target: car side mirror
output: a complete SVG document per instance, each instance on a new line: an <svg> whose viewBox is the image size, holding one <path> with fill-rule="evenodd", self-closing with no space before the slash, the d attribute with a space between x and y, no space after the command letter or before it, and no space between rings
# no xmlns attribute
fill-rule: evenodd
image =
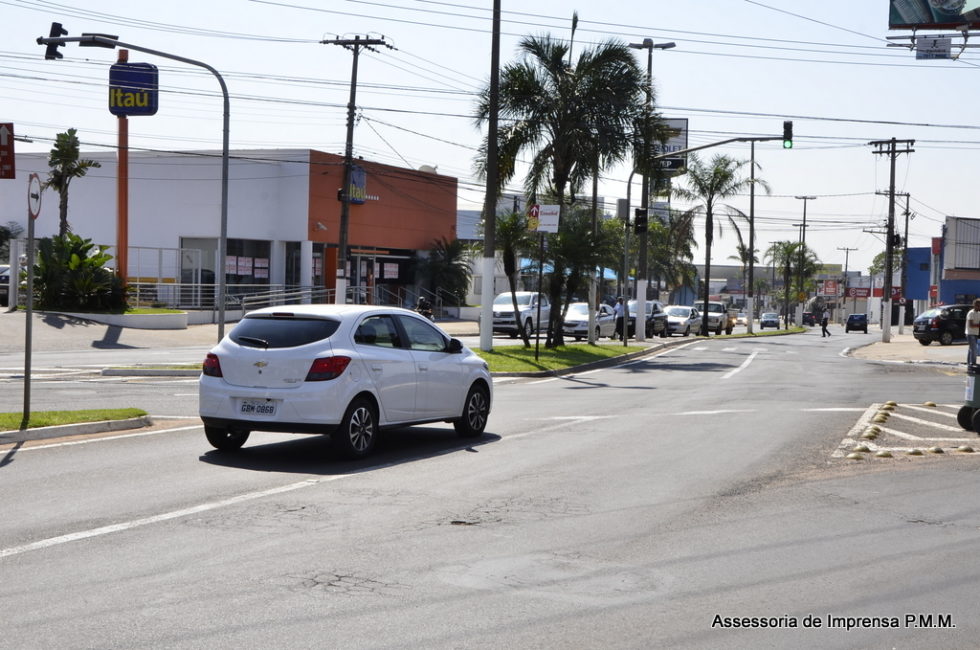
<svg viewBox="0 0 980 650"><path fill-rule="evenodd" d="M462 352L463 348L463 344L460 340L455 338L451 338L445 350L449 353L456 354Z"/></svg>

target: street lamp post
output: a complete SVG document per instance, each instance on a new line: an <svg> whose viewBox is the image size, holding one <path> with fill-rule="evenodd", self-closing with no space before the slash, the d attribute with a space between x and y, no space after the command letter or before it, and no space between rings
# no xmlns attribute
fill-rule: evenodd
<svg viewBox="0 0 980 650"><path fill-rule="evenodd" d="M670 49L677 45L673 42L655 44L651 38L646 38L640 43L629 43L630 49L647 49L647 81L646 88L647 96L643 140L644 149L643 160L642 193L640 207L649 211L649 196L650 192L648 168L650 161L649 151L650 145L650 119L653 108L652 69L652 49ZM646 304L648 265L648 232L640 232L639 249L639 266L637 275L636 292L637 307L636 328L635 336L638 341L643 341L645 337L645 327L640 326L640 314L646 314Z"/></svg>

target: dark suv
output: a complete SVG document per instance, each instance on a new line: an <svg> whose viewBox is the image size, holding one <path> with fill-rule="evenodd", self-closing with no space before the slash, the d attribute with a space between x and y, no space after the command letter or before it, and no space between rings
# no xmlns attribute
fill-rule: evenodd
<svg viewBox="0 0 980 650"><path fill-rule="evenodd" d="M972 306L968 304L954 304L936 307L928 310L916 317L913 322L913 336L923 345L928 345L933 341L938 341L942 345L950 345L954 340L965 339L965 327L966 317Z"/></svg>
<svg viewBox="0 0 980 650"><path fill-rule="evenodd" d="M866 314L860 313L862 314L850 314L847 318L845 325L845 333L849 332L852 330L857 331L861 331L867 335L868 329L868 322Z"/></svg>
<svg viewBox="0 0 980 650"><path fill-rule="evenodd" d="M667 327L667 315L661 302L653 299L646 300L646 315L645 338L649 339L657 336L664 337L668 336ZM628 303L629 314L628 331L631 337L635 335L636 311L638 307L638 302L631 299Z"/></svg>

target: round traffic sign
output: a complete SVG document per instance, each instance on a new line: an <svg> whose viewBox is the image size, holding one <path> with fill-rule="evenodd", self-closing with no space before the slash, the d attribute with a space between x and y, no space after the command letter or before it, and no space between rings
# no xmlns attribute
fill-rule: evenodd
<svg viewBox="0 0 980 650"><path fill-rule="evenodd" d="M38 174L32 173L29 179L28 202L29 215L32 219L36 219L40 213L42 189L40 180Z"/></svg>

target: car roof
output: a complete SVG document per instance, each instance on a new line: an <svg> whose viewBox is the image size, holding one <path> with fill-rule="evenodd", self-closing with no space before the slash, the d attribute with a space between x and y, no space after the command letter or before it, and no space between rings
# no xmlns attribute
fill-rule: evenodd
<svg viewBox="0 0 980 650"><path fill-rule="evenodd" d="M414 312L399 307L353 304L300 304L296 305L285 305L260 308L247 313L245 316L281 314L289 314L295 316L301 316L346 318L371 313L400 313L413 314Z"/></svg>

